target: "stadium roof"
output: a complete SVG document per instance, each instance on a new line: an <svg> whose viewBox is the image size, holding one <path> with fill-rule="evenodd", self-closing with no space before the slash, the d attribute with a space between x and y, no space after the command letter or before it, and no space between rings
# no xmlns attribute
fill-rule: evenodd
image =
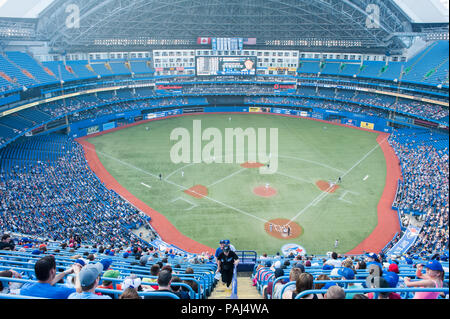
<svg viewBox="0 0 450 319"><path fill-rule="evenodd" d="M410 17L413 23L449 23L449 0L428 0L424 1L410 0L394 0L397 5Z"/></svg>
<svg viewBox="0 0 450 319"><path fill-rule="evenodd" d="M40 13L55 0L0 0L0 17L17 18L37 18Z"/></svg>
<svg viewBox="0 0 450 319"><path fill-rule="evenodd" d="M293 47L305 50L318 50L342 48L384 52L403 48L408 46L404 36L414 31L412 25L420 19L410 13L416 8L423 12L427 6L415 6L418 1L410 0L219 0L81 0L20 0L20 7L17 0L0 0L0 16L22 17L38 17L36 29L37 38L49 40L51 47L69 51L79 50L128 49L147 49L158 46L166 47L175 46L195 46L198 37L230 37L257 38L257 46L275 46ZM426 17L421 15L423 21L428 21L432 13ZM422 0L432 2L445 0Z"/></svg>

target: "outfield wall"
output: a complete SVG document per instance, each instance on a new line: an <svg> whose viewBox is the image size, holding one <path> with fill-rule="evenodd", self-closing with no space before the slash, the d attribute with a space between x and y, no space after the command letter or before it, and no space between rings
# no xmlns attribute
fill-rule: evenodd
<svg viewBox="0 0 450 319"><path fill-rule="evenodd" d="M387 126L389 122L387 119L373 116L369 116L342 111L327 110L315 108L310 111L302 111L287 107L251 106L218 106L214 107L206 106L185 106L174 109L172 105L165 110L152 113L150 109L146 111L151 113L143 113L143 110L135 110L98 117L94 119L90 119L77 122L70 125L70 135L75 138L79 138L129 125L138 124L148 121L182 115L188 115L204 113L235 113L272 114L288 116L324 121L356 128L376 131L386 133L392 132L392 127Z"/></svg>

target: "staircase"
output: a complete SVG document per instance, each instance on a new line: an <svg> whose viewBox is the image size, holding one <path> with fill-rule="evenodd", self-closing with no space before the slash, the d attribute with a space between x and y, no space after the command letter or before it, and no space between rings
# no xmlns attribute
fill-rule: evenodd
<svg viewBox="0 0 450 319"><path fill-rule="evenodd" d="M263 297L259 294L257 290L253 285L251 278L251 272L239 272L237 280L238 294L237 292L238 299L263 299ZM231 289L227 291L226 286L220 280L214 289L212 293L207 299L229 299L231 294Z"/></svg>

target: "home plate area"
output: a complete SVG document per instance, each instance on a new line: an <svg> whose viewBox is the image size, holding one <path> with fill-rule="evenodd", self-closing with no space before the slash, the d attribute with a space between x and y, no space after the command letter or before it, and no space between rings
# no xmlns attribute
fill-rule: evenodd
<svg viewBox="0 0 450 319"><path fill-rule="evenodd" d="M303 233L303 229L298 223L291 221L287 219L283 219L279 218L280 219L274 219L269 221L265 223L264 228L267 233L272 236L279 239L291 239L299 237Z"/></svg>

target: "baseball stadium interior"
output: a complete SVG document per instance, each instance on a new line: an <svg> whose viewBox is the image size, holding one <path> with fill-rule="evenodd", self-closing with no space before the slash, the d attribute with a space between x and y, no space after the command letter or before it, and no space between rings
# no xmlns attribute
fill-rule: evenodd
<svg viewBox="0 0 450 319"><path fill-rule="evenodd" d="M0 0L0 293L0 299L225 299L412 299L449 299L449 30L448 1L432 0L106 0ZM266 177L251 165L236 168L226 164L169 164L170 130L180 126L191 129L194 118L225 132L227 126L278 127L280 136L279 173Z"/></svg>

